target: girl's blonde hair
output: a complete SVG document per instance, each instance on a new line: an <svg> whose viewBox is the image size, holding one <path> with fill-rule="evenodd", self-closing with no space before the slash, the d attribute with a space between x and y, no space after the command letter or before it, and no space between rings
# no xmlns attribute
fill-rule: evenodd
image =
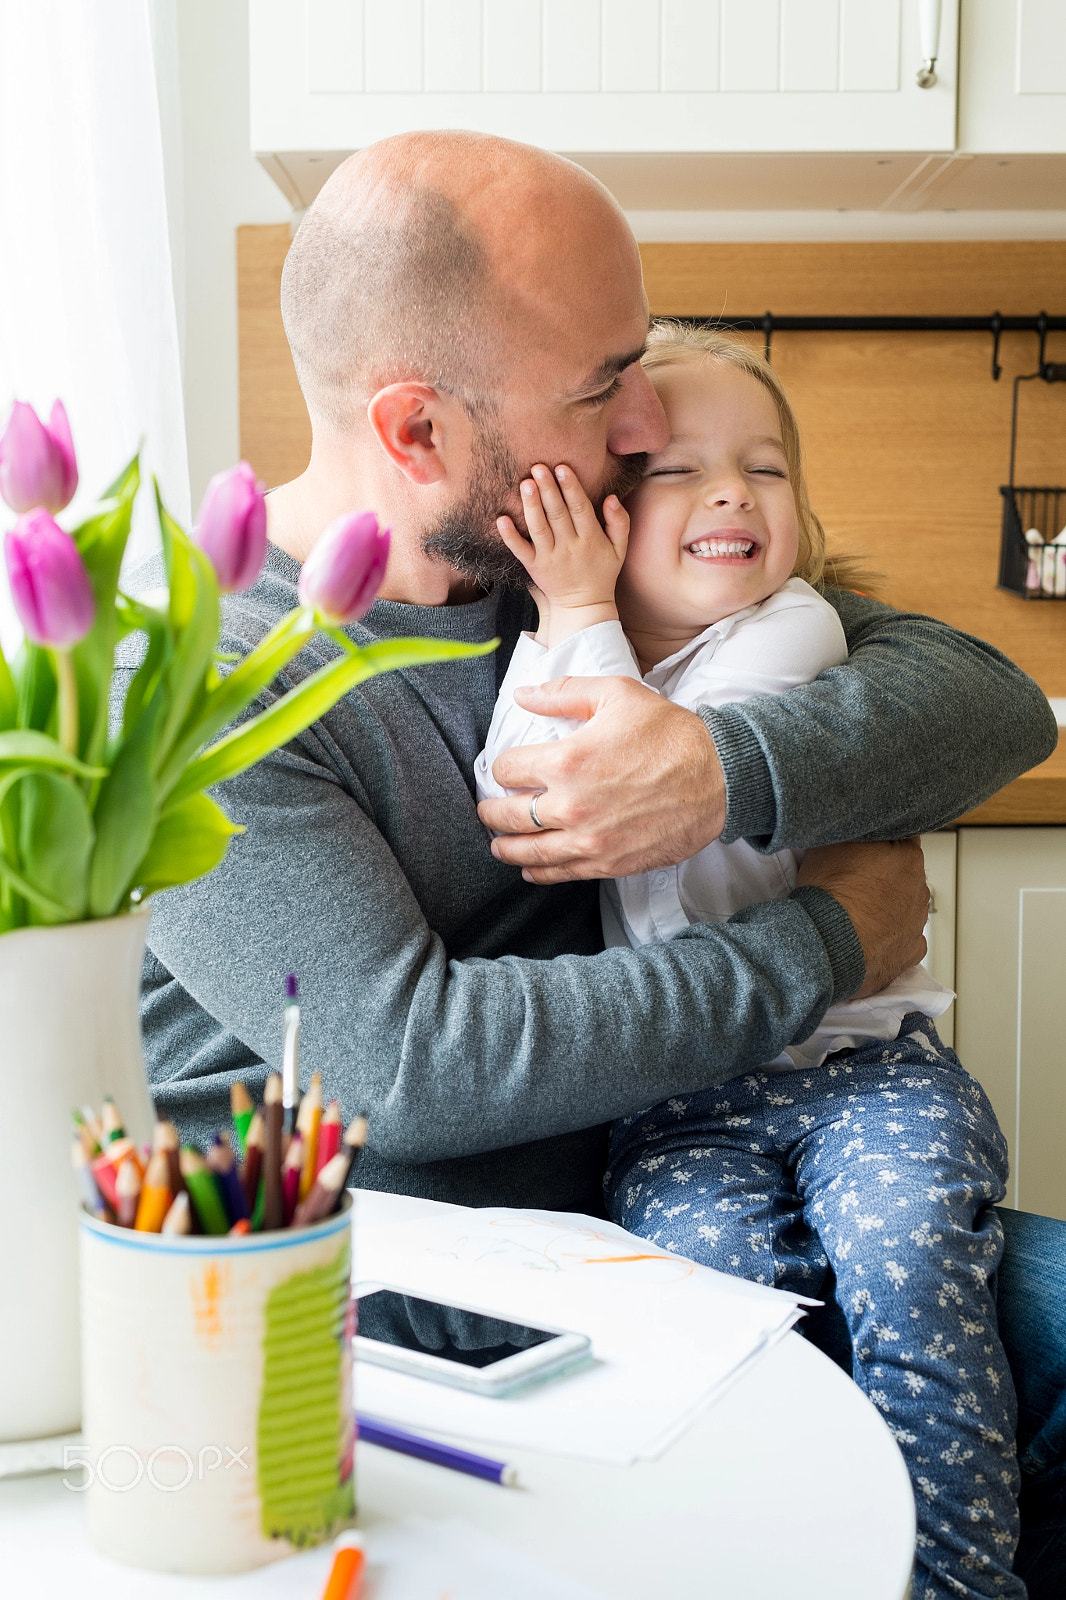
<svg viewBox="0 0 1066 1600"><path fill-rule="evenodd" d="M777 409L789 477L795 500L799 525L799 545L793 573L820 590L827 586L855 587L860 584L869 593L872 577L859 560L847 555L828 555L824 528L811 506L804 475L798 424L782 384L771 365L748 344L725 330L666 319L656 319L651 326L643 366L649 372L664 366L697 362L732 366L748 374L768 391Z"/></svg>

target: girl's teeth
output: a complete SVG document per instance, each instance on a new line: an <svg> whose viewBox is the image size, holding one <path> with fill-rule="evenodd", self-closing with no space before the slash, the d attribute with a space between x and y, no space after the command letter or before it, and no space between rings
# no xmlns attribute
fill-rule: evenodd
<svg viewBox="0 0 1066 1600"><path fill-rule="evenodd" d="M733 556L748 556L754 548L753 541L731 540L713 540L709 539L696 542L688 547L690 553L708 557Z"/></svg>

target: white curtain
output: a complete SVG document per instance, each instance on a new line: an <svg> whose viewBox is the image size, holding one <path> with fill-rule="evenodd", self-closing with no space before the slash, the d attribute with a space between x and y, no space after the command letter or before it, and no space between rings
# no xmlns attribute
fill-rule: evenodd
<svg viewBox="0 0 1066 1600"><path fill-rule="evenodd" d="M0 0L0 427L13 398L28 400L45 416L57 395L66 403L82 476L70 516L84 512L144 439L143 468L157 475L170 510L187 526L190 507L179 345L168 228L159 104L153 62L148 0ZM149 494L143 494L129 556L135 562L157 543ZM0 580L0 634L7 648L17 635L5 581ZM10 513L0 504L0 527L9 525Z"/></svg>

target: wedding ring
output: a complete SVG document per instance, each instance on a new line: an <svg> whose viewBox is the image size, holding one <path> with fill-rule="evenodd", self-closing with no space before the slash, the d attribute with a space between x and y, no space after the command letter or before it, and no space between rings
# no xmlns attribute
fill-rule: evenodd
<svg viewBox="0 0 1066 1600"><path fill-rule="evenodd" d="M532 821L538 829L542 829L546 826L539 818L536 807L540 795L534 795L531 799L529 805L529 813Z"/></svg>

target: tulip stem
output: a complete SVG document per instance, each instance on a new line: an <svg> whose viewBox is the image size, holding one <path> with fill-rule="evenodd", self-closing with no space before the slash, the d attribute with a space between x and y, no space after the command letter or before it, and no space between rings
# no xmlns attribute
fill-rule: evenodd
<svg viewBox="0 0 1066 1600"><path fill-rule="evenodd" d="M77 755L79 726L78 689L72 654L69 649L57 649L52 652L56 672L58 691L58 736L60 744L72 755Z"/></svg>

